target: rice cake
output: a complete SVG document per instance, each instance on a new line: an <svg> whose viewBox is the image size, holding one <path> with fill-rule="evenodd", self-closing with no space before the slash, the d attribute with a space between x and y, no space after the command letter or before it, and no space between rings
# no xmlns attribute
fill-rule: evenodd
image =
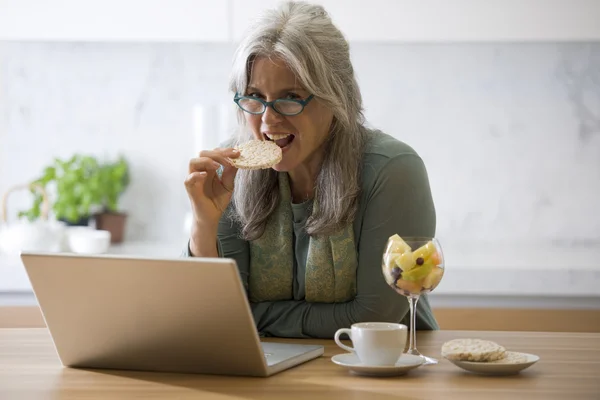
<svg viewBox="0 0 600 400"><path fill-rule="evenodd" d="M523 363L528 362L528 357L526 354L518 352L511 351L507 351L504 358L497 360L493 361L489 361L488 363L503 364L519 364Z"/></svg>
<svg viewBox="0 0 600 400"><path fill-rule="evenodd" d="M240 153L239 157L230 159L233 165L238 168L241 169L253 170L270 168L280 162L282 158L282 150L275 142L264 140L251 140L242 144L236 148Z"/></svg>
<svg viewBox="0 0 600 400"><path fill-rule="evenodd" d="M443 344L442 349L442 356L450 360L482 362L496 361L505 358L506 354L506 350L503 346L491 341L479 339L455 339Z"/></svg>

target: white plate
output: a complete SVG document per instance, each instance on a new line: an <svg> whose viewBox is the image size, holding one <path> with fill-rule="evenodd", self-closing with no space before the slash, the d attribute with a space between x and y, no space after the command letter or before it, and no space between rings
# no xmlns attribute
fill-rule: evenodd
<svg viewBox="0 0 600 400"><path fill-rule="evenodd" d="M467 371L487 375L511 375L516 374L536 363L540 358L536 355L525 353L519 353L527 357L526 361L518 363L508 363L476 362L451 360L447 360L455 365Z"/></svg>
<svg viewBox="0 0 600 400"><path fill-rule="evenodd" d="M422 358L414 355L407 354L403 354L394 366L367 366L361 363L358 358L354 353L344 353L333 356L331 360L336 364L346 368L355 374L369 376L393 376L404 375L410 370L418 367L422 365L424 361Z"/></svg>

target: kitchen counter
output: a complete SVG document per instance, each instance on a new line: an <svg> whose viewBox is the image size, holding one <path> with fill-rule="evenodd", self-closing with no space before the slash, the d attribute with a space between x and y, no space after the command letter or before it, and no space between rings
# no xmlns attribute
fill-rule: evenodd
<svg viewBox="0 0 600 400"><path fill-rule="evenodd" d="M149 257L179 257L185 245L185 242L168 243L149 241L135 241L111 245L107 254L137 255ZM0 253L0 293L13 292L31 292L31 286L19 256L17 255L9 255Z"/></svg>
<svg viewBox="0 0 600 400"><path fill-rule="evenodd" d="M444 279L430 296L432 305L442 307L478 306L485 307L493 305L508 307L579 308L600 309L600 246L563 248L535 246L467 246L447 243L443 248L447 264ZM0 304L18 304L35 302L27 276L18 256L0 255ZM112 245L109 254L139 255L149 257L179 257L186 243L145 242L141 241Z"/></svg>

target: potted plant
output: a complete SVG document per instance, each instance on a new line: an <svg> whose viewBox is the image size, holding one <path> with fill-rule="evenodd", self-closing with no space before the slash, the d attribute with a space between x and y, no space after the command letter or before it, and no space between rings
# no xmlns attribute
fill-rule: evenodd
<svg viewBox="0 0 600 400"><path fill-rule="evenodd" d="M107 230L111 232L111 243L119 243L123 241L127 217L127 213L121 210L119 206L120 197L127 188L130 182L129 167L126 159L122 155L116 162L110 163L106 163L100 166L100 185L102 194L101 207L101 211L94 215L97 229Z"/></svg>
<svg viewBox="0 0 600 400"><path fill-rule="evenodd" d="M52 202L52 210L56 219L70 226L88 226L90 218L96 208L101 207L103 200L102 176L100 166L96 158L91 156L76 154L66 160L55 158L51 164L45 168L41 177L32 182L43 187L54 186L55 197ZM42 194L32 191L34 198L33 205L29 210L21 211L18 217L23 217L31 221L35 220L41 216Z"/></svg>

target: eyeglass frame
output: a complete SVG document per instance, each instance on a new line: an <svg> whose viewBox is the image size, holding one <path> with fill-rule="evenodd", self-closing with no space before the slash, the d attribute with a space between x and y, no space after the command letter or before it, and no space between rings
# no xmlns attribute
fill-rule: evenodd
<svg viewBox="0 0 600 400"><path fill-rule="evenodd" d="M253 115L262 115L267 109L267 107L271 107L274 111L281 115L286 116L294 116L298 115L303 112L305 107L315 96L312 94L304 100L292 99L276 99L272 101L268 102L258 97L246 96L241 96L237 93L234 97L234 101L242 111L246 112ZM286 114L281 112L277 110L274 106L277 101L281 101L294 102L301 105L302 107L300 111L296 113L292 114ZM239 103L242 99L247 99L256 100L263 104L264 108L263 112L252 112L248 111L242 107Z"/></svg>

